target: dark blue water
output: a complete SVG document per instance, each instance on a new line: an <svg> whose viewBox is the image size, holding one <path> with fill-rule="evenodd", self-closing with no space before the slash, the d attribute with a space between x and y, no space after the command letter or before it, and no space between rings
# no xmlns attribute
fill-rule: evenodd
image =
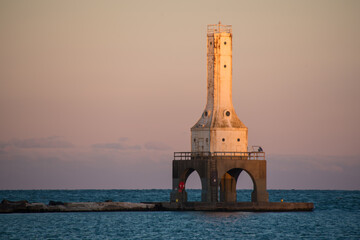
<svg viewBox="0 0 360 240"><path fill-rule="evenodd" d="M107 212L85 213L51 213L29 214L0 214L0 239L300 239L360 239L360 191L289 190L269 190L270 201L279 201L282 197L285 201L306 202L314 202L316 209L312 212L259 213L237 212ZM169 201L170 190L29 190L21 191L0 191L0 199L18 200L25 199L31 202L40 202L47 203L51 200L67 202L96 201L103 201L107 200L136 202L149 201ZM241 190L237 192L239 201L249 201L251 190ZM189 200L200 200L200 194L199 190L188 190Z"/></svg>

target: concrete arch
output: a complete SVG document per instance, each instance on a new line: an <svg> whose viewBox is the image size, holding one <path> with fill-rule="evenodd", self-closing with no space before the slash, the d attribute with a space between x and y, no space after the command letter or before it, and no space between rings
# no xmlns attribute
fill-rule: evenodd
<svg viewBox="0 0 360 240"><path fill-rule="evenodd" d="M183 173L182 173L180 177L180 181L183 181L185 183L185 187L187 182L187 181L190 175L194 173L195 172L196 172L200 180L201 184L201 188L202 188L202 184L203 185L201 181L201 177L199 173L196 169L192 168L189 168L185 169Z"/></svg>
<svg viewBox="0 0 360 240"><path fill-rule="evenodd" d="M245 169L239 168L231 168L223 174L220 178L219 184L220 190L220 202L236 202L237 200L237 196L236 189L237 181L239 177L242 172L246 172L250 177L252 181L253 185L253 192L255 191L256 193L256 181L250 172Z"/></svg>
<svg viewBox="0 0 360 240"><path fill-rule="evenodd" d="M183 176L179 179L183 179L184 185L183 193L184 191L189 202L190 201L197 201L195 202L201 201L201 196L198 195L198 192L193 192L195 191L191 190L190 191L191 185L188 184L191 184L190 177L192 181L193 180L196 180L198 184L199 181L200 183L200 190L202 191L203 186L203 182L201 180L200 175L197 170L193 169L194 168L189 168L184 171Z"/></svg>
<svg viewBox="0 0 360 240"><path fill-rule="evenodd" d="M233 169L241 169L242 171L246 171L252 180L253 184L253 189L251 197L252 202L268 202L268 194L266 190L266 161L251 161L232 161L224 162L218 165L218 178L219 180L227 173ZM228 180L229 186L220 186L220 197L220 201L228 201L232 202L236 201L236 183L230 181L235 181L235 179L231 180Z"/></svg>
<svg viewBox="0 0 360 240"><path fill-rule="evenodd" d="M218 176L219 178L225 174L228 173L237 179L242 171L244 171L249 175L255 185L256 179L258 174L255 171L258 169L254 169L254 170L245 166L230 166L232 167L223 168L219 167L218 170Z"/></svg>
<svg viewBox="0 0 360 240"><path fill-rule="evenodd" d="M186 191L178 191L178 187L181 180L185 183L188 177L193 171L197 171L200 177L202 189L201 196L201 200L204 202L218 202L219 198L221 202L236 202L236 185L237 179L241 173L243 171L247 172L253 183L253 190L251 196L251 202L268 202L268 194L266 190L266 160L245 160L241 158L214 158L210 157L203 159L179 160L173 160L173 189L170 196L170 200L173 202L187 202L187 195ZM219 187L220 189L220 198L219 196Z"/></svg>
<svg viewBox="0 0 360 240"><path fill-rule="evenodd" d="M238 170L239 172L237 176L236 177L236 183L238 179L241 174L241 173L246 172L251 179L253 184L253 189L256 189L256 181L254 177L251 172L246 169L238 168L234 168L228 171L229 172Z"/></svg>
<svg viewBox="0 0 360 240"><path fill-rule="evenodd" d="M204 161L196 161L198 162L190 161L173 161L173 190L170 197L171 201L177 201L186 202L187 200L187 193L185 188L183 191L179 191L178 187L180 182L184 182L186 185L186 182L189 176L195 171L199 177L200 178L201 186L202 191L201 196L202 201L204 201L203 195L206 190L204 192L204 187L206 187L206 179L207 181L206 169L204 166L206 162Z"/></svg>

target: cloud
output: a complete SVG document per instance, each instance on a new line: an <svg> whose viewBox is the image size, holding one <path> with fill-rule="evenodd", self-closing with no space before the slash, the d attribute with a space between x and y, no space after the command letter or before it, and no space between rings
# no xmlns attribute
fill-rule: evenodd
<svg viewBox="0 0 360 240"><path fill-rule="evenodd" d="M171 188L172 160L172 154L168 151L145 151L105 150L94 151L94 149L75 147L71 148L47 149L29 149L15 148L0 155L0 189L61 189L106 188L110 189L129 188L143 189L148 188ZM267 159L267 183L268 189L340 189L349 190L360 189L360 156L346 157L342 158L338 157L303 156L289 155L285 156L269 155ZM245 174L238 181L237 186L248 188L251 184L250 177ZM199 182L198 175L193 173L193 178ZM342 171L338 171L334 166L342 167ZM106 147L117 147L112 145L102 144ZM324 170L325 164L332 166Z"/></svg>
<svg viewBox="0 0 360 240"><path fill-rule="evenodd" d="M0 142L0 149L2 149L9 145L9 143L1 141Z"/></svg>
<svg viewBox="0 0 360 240"><path fill-rule="evenodd" d="M287 170L291 169L292 170L305 169L308 171L313 170L329 172L344 172L345 167L349 166L360 167L360 156L332 156L310 155L275 155L269 154L266 159L271 163L275 164L279 170Z"/></svg>
<svg viewBox="0 0 360 240"><path fill-rule="evenodd" d="M160 153L149 154L142 151L93 151L90 149L85 149L81 152L75 148L70 148L53 151L42 151L35 149L30 151L19 149L15 152L9 152L4 155L0 155L0 189L123 189L130 188L134 189L171 188L171 157L167 158ZM162 161L153 161L151 158L156 159Z"/></svg>
<svg viewBox="0 0 360 240"><path fill-rule="evenodd" d="M309 155L271 155L269 154L267 158L268 180L268 188L283 189L345 189L350 190L359 188L360 175L358 173L360 170L360 156L331 156Z"/></svg>
<svg viewBox="0 0 360 240"><path fill-rule="evenodd" d="M52 137L42 138L37 138L21 139L17 139L6 142L4 142L0 143L0 149L3 149L9 146L13 146L17 148L69 148L73 147L73 144L69 142L64 140L60 137L56 136L50 136Z"/></svg>
<svg viewBox="0 0 360 240"><path fill-rule="evenodd" d="M98 149L108 149L125 150L140 150L141 148L141 146L139 145L128 145L120 143L100 143L92 145L93 148Z"/></svg>
<svg viewBox="0 0 360 240"><path fill-rule="evenodd" d="M8 142L4 142L0 141L0 151L4 150L6 147L10 145Z"/></svg>
<svg viewBox="0 0 360 240"><path fill-rule="evenodd" d="M125 142L129 140L129 138L127 137L122 137L117 140L120 142Z"/></svg>
<svg viewBox="0 0 360 240"><path fill-rule="evenodd" d="M159 151L170 150L171 148L171 147L161 142L148 142L144 144L144 147L149 150L161 150Z"/></svg>
<svg viewBox="0 0 360 240"><path fill-rule="evenodd" d="M0 141L0 154L2 154L6 152L6 147L10 146L9 145L9 143Z"/></svg>

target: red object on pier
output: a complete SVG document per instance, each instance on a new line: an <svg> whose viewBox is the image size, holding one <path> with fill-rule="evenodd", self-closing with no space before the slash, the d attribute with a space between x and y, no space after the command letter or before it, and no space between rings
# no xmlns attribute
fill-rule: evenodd
<svg viewBox="0 0 360 240"><path fill-rule="evenodd" d="M183 191L185 187L185 183L182 181L180 181L179 186L179 192L182 192Z"/></svg>

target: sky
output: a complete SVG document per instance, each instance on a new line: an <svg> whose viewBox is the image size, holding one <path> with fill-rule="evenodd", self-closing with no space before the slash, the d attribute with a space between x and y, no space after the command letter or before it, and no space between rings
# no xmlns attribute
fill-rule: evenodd
<svg viewBox="0 0 360 240"><path fill-rule="evenodd" d="M171 188L171 180L173 152L190 151L190 129L200 117L206 102L206 28L208 24L224 23L233 26L233 103L238 116L249 129L249 145L262 145L267 157L267 189L329 189L360 190L360 18L360 0L313 0L195 1L130 1L0 0L0 189L136 189ZM238 181L237 188L252 188L250 177L243 174ZM199 178L194 172L189 178L186 188L199 187Z"/></svg>

